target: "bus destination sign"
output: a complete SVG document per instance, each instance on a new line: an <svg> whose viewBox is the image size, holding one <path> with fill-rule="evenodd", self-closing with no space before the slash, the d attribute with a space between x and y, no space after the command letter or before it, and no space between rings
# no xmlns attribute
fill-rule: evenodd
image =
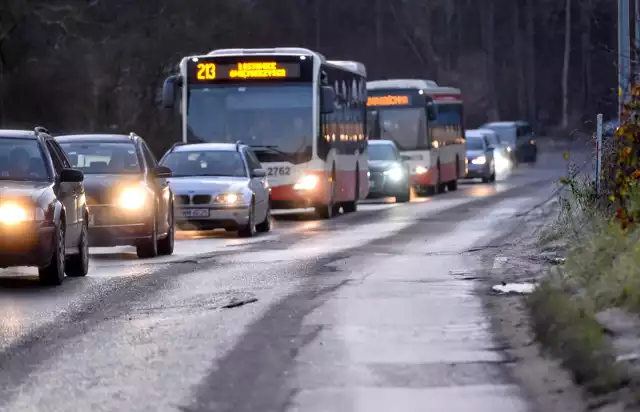
<svg viewBox="0 0 640 412"><path fill-rule="evenodd" d="M367 106L405 106L410 105L411 101L409 95L386 95L382 96L369 96L367 100Z"/></svg>
<svg viewBox="0 0 640 412"><path fill-rule="evenodd" d="M217 80L230 81L264 80L277 79L299 79L301 76L301 63L268 61L251 61L228 63L219 63L211 61L198 61L192 63L189 78L191 82L198 83L216 82Z"/></svg>

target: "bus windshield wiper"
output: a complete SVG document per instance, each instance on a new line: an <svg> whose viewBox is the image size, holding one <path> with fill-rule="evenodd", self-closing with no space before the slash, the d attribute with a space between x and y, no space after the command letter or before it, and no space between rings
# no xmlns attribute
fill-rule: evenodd
<svg viewBox="0 0 640 412"><path fill-rule="evenodd" d="M281 154L281 155L285 156L289 155L288 154L278 149L277 146L271 145L249 145L252 149L263 150L269 150L275 153Z"/></svg>

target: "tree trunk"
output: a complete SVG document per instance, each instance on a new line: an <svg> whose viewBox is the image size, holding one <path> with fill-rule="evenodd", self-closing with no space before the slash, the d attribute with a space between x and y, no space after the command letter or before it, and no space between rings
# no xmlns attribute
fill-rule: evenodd
<svg viewBox="0 0 640 412"><path fill-rule="evenodd" d="M569 124L568 112L569 108L568 81L569 73L570 55L571 19L571 0L566 0L565 17L565 27L564 50L562 82L562 120L561 125L563 129L567 128Z"/></svg>
<svg viewBox="0 0 640 412"><path fill-rule="evenodd" d="M524 54L522 48L522 35L520 23L520 6L516 0L513 4L514 9L513 10L512 16L514 43L514 72L517 106L517 117L520 118L526 116L526 107L527 103L526 98L526 92L525 77L523 72Z"/></svg>
<svg viewBox="0 0 640 412"><path fill-rule="evenodd" d="M500 118L499 114L496 89L495 88L495 43L494 39L495 15L495 9L494 0L486 0L481 9L482 39L483 47L485 51L485 72L487 92L487 116L489 121L496 121Z"/></svg>
<svg viewBox="0 0 640 412"><path fill-rule="evenodd" d="M526 0L526 54L525 75L527 87L527 105L529 122L536 127L537 123L537 110L536 87L536 82L535 29L535 17L534 0Z"/></svg>
<svg viewBox="0 0 640 412"><path fill-rule="evenodd" d="M583 6L581 10L581 43L582 77L582 86L583 112L588 114L593 106L591 103L592 98L591 93L591 22L592 4L592 0L583 0Z"/></svg>

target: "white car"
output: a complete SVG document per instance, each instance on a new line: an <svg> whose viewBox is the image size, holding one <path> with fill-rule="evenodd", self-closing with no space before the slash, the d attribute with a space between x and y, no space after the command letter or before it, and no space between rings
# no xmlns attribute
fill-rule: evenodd
<svg viewBox="0 0 640 412"><path fill-rule="evenodd" d="M489 142L494 148L494 155L496 171L499 175L513 168L513 164L511 158L511 153L509 145L501 141L497 132L491 129L484 129L480 128L474 130L481 133L487 138Z"/></svg>
<svg viewBox="0 0 640 412"><path fill-rule="evenodd" d="M251 237L257 232L268 232L271 228L270 191L266 178L266 173L255 155L248 146L242 144L216 143L198 143L194 144L175 144L161 159L160 163L173 171L169 184L174 194L175 223L180 229L195 230L211 230L221 228L231 231L237 231L240 237Z"/></svg>

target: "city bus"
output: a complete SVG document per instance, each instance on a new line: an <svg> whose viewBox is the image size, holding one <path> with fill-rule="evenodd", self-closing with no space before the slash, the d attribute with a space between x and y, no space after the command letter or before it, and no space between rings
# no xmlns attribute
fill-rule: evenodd
<svg viewBox="0 0 640 412"><path fill-rule="evenodd" d="M409 160L412 185L418 195L441 193L447 190L456 190L458 179L465 176L466 162L466 144L464 135L463 106L461 91L455 88L441 87L433 81L416 79L395 79L389 80L368 81L367 86L368 101L367 102L369 139L392 139Z"/></svg>
<svg viewBox="0 0 640 412"><path fill-rule="evenodd" d="M163 103L166 108L179 107L182 125L182 140L186 142L241 142L252 147L267 174L267 181L271 189L271 207L275 209L314 208L320 218L328 219L337 214L341 207L344 213L356 212L358 200L367 196L369 190L366 135L366 68L362 63L351 61L330 61L320 54L306 48L268 48L264 49L227 49L215 50L205 55L187 56L179 63L179 73L165 79L163 90Z"/></svg>

